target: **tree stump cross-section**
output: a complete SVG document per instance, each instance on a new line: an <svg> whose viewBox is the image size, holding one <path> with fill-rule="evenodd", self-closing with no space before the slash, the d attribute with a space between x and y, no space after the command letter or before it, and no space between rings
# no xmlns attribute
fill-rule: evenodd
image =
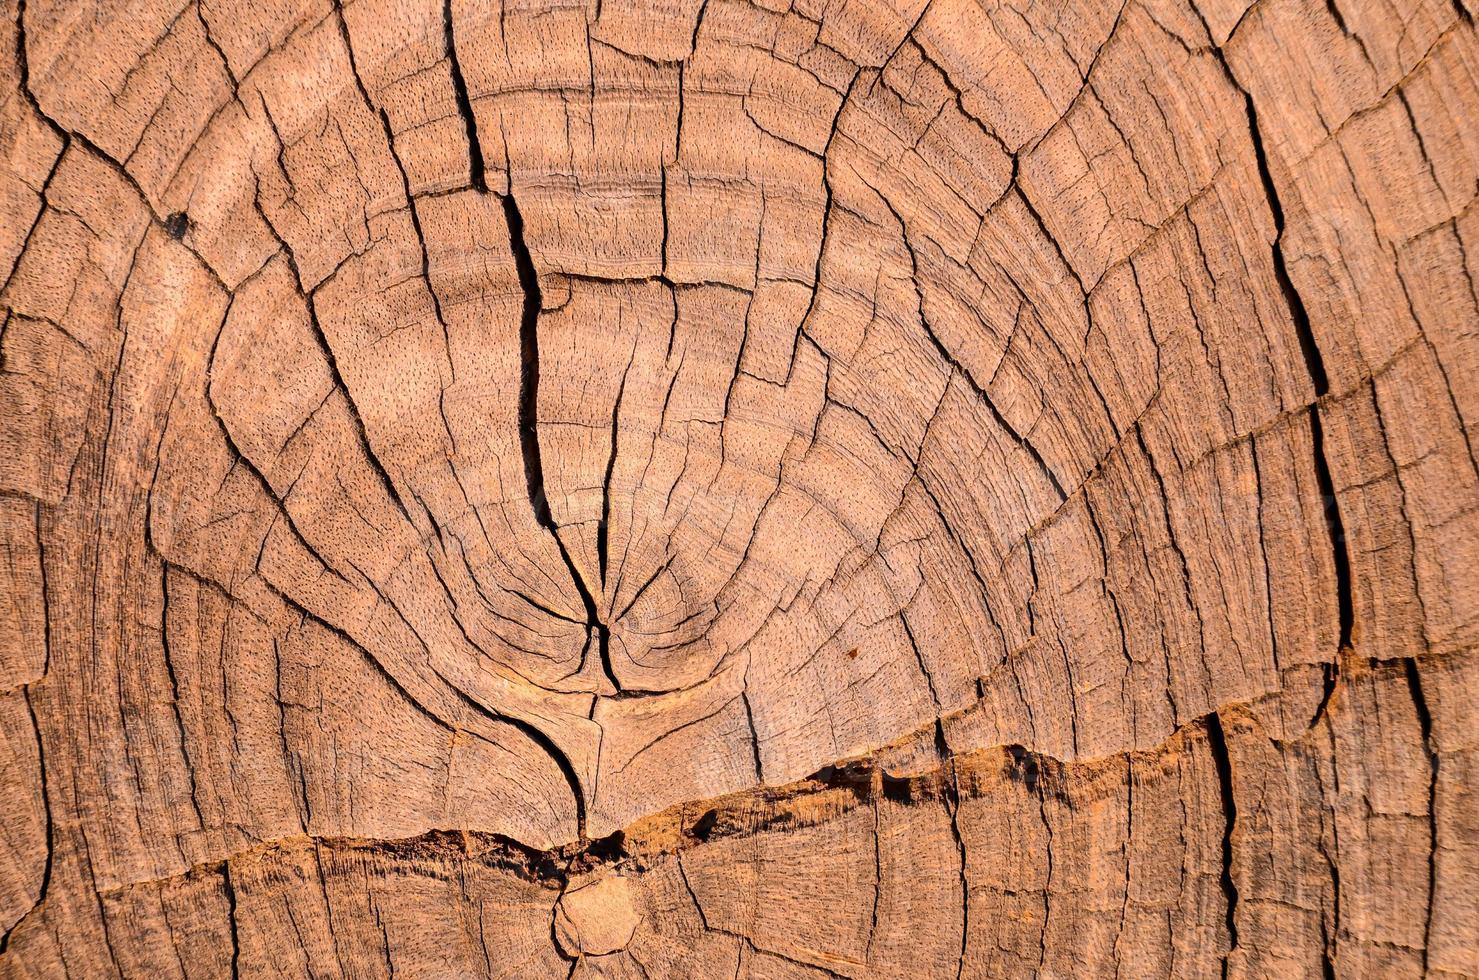
<svg viewBox="0 0 1479 980"><path fill-rule="evenodd" d="M1479 44L1473 0L266 0L4 0L0 133L0 977L1479 977L1479 350Z"/></svg>

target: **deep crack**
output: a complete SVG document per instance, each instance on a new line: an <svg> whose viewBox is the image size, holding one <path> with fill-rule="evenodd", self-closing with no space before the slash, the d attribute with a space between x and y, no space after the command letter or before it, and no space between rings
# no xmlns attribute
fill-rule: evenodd
<svg viewBox="0 0 1479 980"><path fill-rule="evenodd" d="M612 668L610 656L610 629L600 616L594 595L575 563L558 531L547 497L538 434L538 397L540 377L538 338L538 319L542 306L542 293L535 268L525 239L523 218L513 193L502 195L502 204L509 232L511 249L524 299L520 327L521 375L518 410L519 434L529 500L537 523L549 532L581 600L586 616L587 641L579 669L584 669L592 635L595 640L603 672L617 694L622 692L622 687Z"/></svg>

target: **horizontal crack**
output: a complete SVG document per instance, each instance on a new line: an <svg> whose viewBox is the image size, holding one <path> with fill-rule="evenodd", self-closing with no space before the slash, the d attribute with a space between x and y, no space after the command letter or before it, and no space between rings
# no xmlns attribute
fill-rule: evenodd
<svg viewBox="0 0 1479 980"><path fill-rule="evenodd" d="M227 857L201 863L175 875L131 882L98 891L102 895L119 894L136 887L178 881L298 845L348 852L370 852L405 861L476 861L561 890L571 877L616 864L639 872L647 869L654 860L721 839L750 836L776 829L793 829L833 821L857 806L870 806L879 798L906 805L942 803L953 811L961 801L987 796L990 784L972 777L997 771L1026 784L1029 792L1061 797L1066 772L1120 764L1126 759L1151 759L1180 749L1178 743L1198 733L1212 742L1220 738L1219 717L1230 708L1249 706L1249 702L1230 702L1178 726L1153 748L1066 760L1013 743L941 753L937 765L905 774L892 774L882 760L892 749L939 730L937 721L872 752L834 762L803 779L779 786L758 786L714 798L681 802L639 819L602 838L578 840L542 849L497 832L437 828L404 839L302 834L272 839Z"/></svg>

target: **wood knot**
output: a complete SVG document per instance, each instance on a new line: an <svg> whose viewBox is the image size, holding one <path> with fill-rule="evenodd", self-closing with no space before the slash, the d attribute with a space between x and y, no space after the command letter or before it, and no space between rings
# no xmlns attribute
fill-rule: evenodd
<svg viewBox="0 0 1479 980"><path fill-rule="evenodd" d="M567 890L558 903L555 913L555 936L563 952L570 957L606 955L624 949L633 938L641 917L635 907L629 879L615 874Z"/></svg>

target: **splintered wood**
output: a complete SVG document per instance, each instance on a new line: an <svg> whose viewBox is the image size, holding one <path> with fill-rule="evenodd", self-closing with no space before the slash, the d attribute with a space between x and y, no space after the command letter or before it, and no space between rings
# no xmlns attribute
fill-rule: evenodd
<svg viewBox="0 0 1479 980"><path fill-rule="evenodd" d="M1331 977L1479 977L1479 503L1479 46L1471 0L224 0L5 0L0 122L0 977Z"/></svg>

